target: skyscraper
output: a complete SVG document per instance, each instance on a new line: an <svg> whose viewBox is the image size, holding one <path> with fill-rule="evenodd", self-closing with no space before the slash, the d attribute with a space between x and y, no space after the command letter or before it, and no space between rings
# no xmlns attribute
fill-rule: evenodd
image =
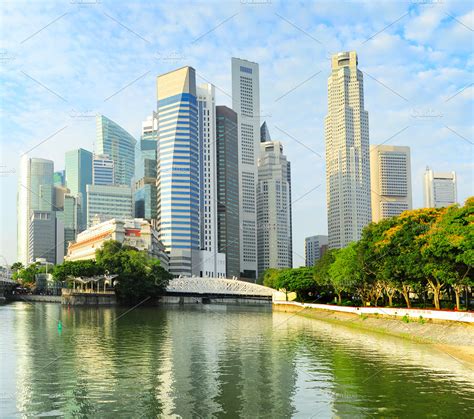
<svg viewBox="0 0 474 419"><path fill-rule="evenodd" d="M100 155L106 155L114 161L114 184L119 185L125 185L130 186L134 173L135 156L134 158L136 140L132 135L113 121L102 115L96 116L96 135L95 154Z"/></svg>
<svg viewBox="0 0 474 419"><path fill-rule="evenodd" d="M106 155L94 155L93 160L93 176L92 185L114 185L114 161Z"/></svg>
<svg viewBox="0 0 474 419"><path fill-rule="evenodd" d="M260 155L258 162L257 207L258 271L262 272L269 268L287 268L292 267L291 224L291 215L290 184L288 180L288 164L287 159L283 152L283 145L277 141L260 143Z"/></svg>
<svg viewBox="0 0 474 419"><path fill-rule="evenodd" d="M176 275L191 275L193 270L193 253L200 249L199 210L200 195L199 188L199 157L198 120L195 71L193 67L183 67L157 77L158 118L158 139L157 198L157 225L160 239L170 256L170 272Z"/></svg>
<svg viewBox="0 0 474 419"><path fill-rule="evenodd" d="M314 266L319 259L321 258L324 253L324 249L328 246L328 236L322 235L314 235L316 236L305 237L305 266Z"/></svg>
<svg viewBox="0 0 474 419"><path fill-rule="evenodd" d="M434 172L427 166L424 176L424 206L428 208L438 208L448 206L457 203L457 183L455 171L446 173Z"/></svg>
<svg viewBox="0 0 474 419"><path fill-rule="evenodd" d="M266 121L264 121L260 128L260 142L266 142L271 141L271 138L270 134Z"/></svg>
<svg viewBox="0 0 474 419"><path fill-rule="evenodd" d="M30 262L29 251L30 248L29 243L31 215L33 211L53 211L53 181L54 165L53 161L39 158L33 158L23 155L20 161L20 170L18 178L17 213L17 257L19 261L26 265Z"/></svg>
<svg viewBox="0 0 474 419"><path fill-rule="evenodd" d="M65 170L60 170L62 171L58 171L54 172L53 176L53 180L54 186L65 186Z"/></svg>
<svg viewBox="0 0 474 419"><path fill-rule="evenodd" d="M212 84L205 83L197 87L199 154L200 184L200 266L199 273L204 272L204 276L219 277L221 272L225 275L225 253L218 252L218 237L217 214L218 199L217 198L217 159L216 124L215 88Z"/></svg>
<svg viewBox="0 0 474 419"><path fill-rule="evenodd" d="M83 149L77 149L66 152L65 159L66 183L67 188L70 190L70 194L77 197L77 202L79 214L79 220L78 225L79 231L85 230L87 223L86 200L86 185L92 184L92 162L93 156L91 152Z"/></svg>
<svg viewBox="0 0 474 419"><path fill-rule="evenodd" d="M217 203L217 220L218 242L218 252L226 254L226 273L227 277L240 277L240 239L239 206L239 171L238 164L239 160L238 139L238 125L237 114L231 109L225 106L216 106L216 143L217 147L216 151Z"/></svg>
<svg viewBox="0 0 474 419"><path fill-rule="evenodd" d="M87 226L88 228L97 222L102 222L114 218L133 218L132 192L131 187L124 185L117 185L113 186L107 185L87 185Z"/></svg>
<svg viewBox="0 0 474 419"><path fill-rule="evenodd" d="M260 107L259 84L259 67L257 63L237 58L232 58L232 99L233 109L237 113L239 127L238 131L239 139L239 182L241 237L241 260L240 264L242 277L257 278L257 273L256 194L257 166L260 138Z"/></svg>
<svg viewBox="0 0 474 419"><path fill-rule="evenodd" d="M372 221L377 222L383 219L399 215L403 211L408 210L412 208L411 178L410 147L383 145L375 145L370 147L371 206L372 208Z"/></svg>
<svg viewBox="0 0 474 419"><path fill-rule="evenodd" d="M42 259L51 264L59 264L63 262L64 254L64 227L62 221L55 216L55 211L32 210L30 214L30 219L28 231L28 263L35 263L38 259Z"/></svg>
<svg viewBox="0 0 474 419"><path fill-rule="evenodd" d="M326 166L329 248L340 248L360 238L362 230L371 220L370 169L368 114L364 107L363 74L357 67L358 63L356 52L342 52L332 56L332 72L328 80L328 113L325 120Z"/></svg>
<svg viewBox="0 0 474 419"><path fill-rule="evenodd" d="M134 195L135 209L135 217L144 218L150 221L154 224L156 223L157 209L157 195L156 191L157 173L157 156L158 134L158 124L157 115L154 111L142 124L142 133L139 141L136 146L135 157L135 191Z"/></svg>

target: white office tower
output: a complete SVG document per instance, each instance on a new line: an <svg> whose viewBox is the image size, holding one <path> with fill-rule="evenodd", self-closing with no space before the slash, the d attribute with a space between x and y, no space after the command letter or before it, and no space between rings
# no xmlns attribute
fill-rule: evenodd
<svg viewBox="0 0 474 419"><path fill-rule="evenodd" d="M53 204L53 181L54 165L53 161L39 158L33 158L23 155L20 160L20 172L18 178L17 207L17 260L25 266L32 261L29 252L30 247L29 242L31 217L34 211L40 211L50 213L49 217L55 218ZM37 239L41 238L37 235Z"/></svg>
<svg viewBox="0 0 474 419"><path fill-rule="evenodd" d="M357 56L355 52L342 52L332 56L332 72L328 80L328 113L325 119L326 164L328 224L329 248L341 248L360 238L362 230L371 220L370 170L368 114L364 107L363 74L357 67Z"/></svg>
<svg viewBox="0 0 474 419"><path fill-rule="evenodd" d="M216 125L215 88L212 84L205 83L197 87L199 151L200 205L200 261L193 273L198 276L211 277L226 277L225 260L225 253L218 253L217 208L217 158Z"/></svg>
<svg viewBox="0 0 474 419"><path fill-rule="evenodd" d="M377 222L383 219L400 215L402 212L412 208L411 174L410 153L410 148L402 146L378 145L374 145L370 147L370 166L371 188L372 221Z"/></svg>
<svg viewBox="0 0 474 419"><path fill-rule="evenodd" d="M429 208L439 208L448 206L457 203L457 189L456 172L436 173L427 166L424 176L424 207Z"/></svg>
<svg viewBox="0 0 474 419"><path fill-rule="evenodd" d="M269 268L287 268L292 267L291 225L291 213L290 184L288 174L288 164L287 159L283 152L283 145L277 141L260 143L260 155L258 161L257 207L258 271L262 272Z"/></svg>
<svg viewBox="0 0 474 419"><path fill-rule="evenodd" d="M238 117L239 170L239 184L241 235L240 239L241 263L240 261L241 275L248 278L256 278L258 274L257 269L257 244L256 221L256 198L257 162L260 140L260 108L259 85L259 64L242 59L232 58L232 106Z"/></svg>

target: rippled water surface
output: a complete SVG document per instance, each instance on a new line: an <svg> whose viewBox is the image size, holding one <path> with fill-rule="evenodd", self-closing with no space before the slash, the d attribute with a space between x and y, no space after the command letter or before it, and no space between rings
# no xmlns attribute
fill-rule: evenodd
<svg viewBox="0 0 474 419"><path fill-rule="evenodd" d="M0 306L0 417L157 417L180 416L184 418L232 417L315 417L445 417L474 418L474 378L472 367L429 346L359 331L264 308L210 305L206 306L125 309L119 308L68 308L55 304L33 304L19 302ZM62 329L58 329L58 320L62 321Z"/></svg>

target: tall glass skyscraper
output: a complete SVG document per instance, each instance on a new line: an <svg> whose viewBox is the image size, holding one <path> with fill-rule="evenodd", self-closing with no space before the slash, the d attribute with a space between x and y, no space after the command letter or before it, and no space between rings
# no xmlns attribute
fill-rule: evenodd
<svg viewBox="0 0 474 419"><path fill-rule="evenodd" d="M29 263L29 227L31 219L31 215L33 211L53 211L53 181L54 165L53 161L39 158L30 158L24 154L20 161L20 170L18 178L17 217L17 259L25 265Z"/></svg>
<svg viewBox="0 0 474 419"><path fill-rule="evenodd" d="M184 67L159 76L157 80L158 120L158 135L157 218L159 237L170 256L170 272L176 275L191 275L193 267L193 252L199 249L199 150L197 119L197 105L195 71L193 67Z"/></svg>
<svg viewBox="0 0 474 419"><path fill-rule="evenodd" d="M103 115L96 116L96 136L95 153L99 155L108 155L114 162L114 183L117 185L125 185L130 186L134 176L135 152L135 146L136 142L135 138L124 129L114 122Z"/></svg>
<svg viewBox="0 0 474 419"><path fill-rule="evenodd" d="M85 229L87 216L86 211L86 185L92 184L92 164L93 156L91 152L83 149L77 149L66 152L65 159L66 181L66 185L69 190L71 195L77 197L77 204L79 208L78 230L81 231Z"/></svg>
<svg viewBox="0 0 474 419"><path fill-rule="evenodd" d="M357 53L352 51L339 53L332 56L332 71L328 81L328 113L325 120L326 166L329 248L342 248L351 242L359 240L364 227L371 222L370 160L368 114L364 107L363 73L358 69Z"/></svg>
<svg viewBox="0 0 474 419"><path fill-rule="evenodd" d="M135 160L135 191L134 195L135 217L139 218L143 218L156 223L157 209L157 196L156 189L157 167L158 124L157 115L154 111L153 114L142 123L142 134L140 140L136 143Z"/></svg>
<svg viewBox="0 0 474 419"><path fill-rule="evenodd" d="M225 106L216 106L216 122L217 186L217 212L218 234L218 251L226 254L226 273L227 277L240 276L240 233L239 210L239 160L238 137L238 121L236 112Z"/></svg>

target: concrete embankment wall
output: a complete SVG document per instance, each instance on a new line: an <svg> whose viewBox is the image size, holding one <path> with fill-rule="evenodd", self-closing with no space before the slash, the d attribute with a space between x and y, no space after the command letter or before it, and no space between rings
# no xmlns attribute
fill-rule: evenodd
<svg viewBox="0 0 474 419"><path fill-rule="evenodd" d="M166 295L159 298L157 302L160 304L219 304L246 305L267 305L271 304L271 300L267 299L244 298L238 297L222 297L208 296L210 297L202 296L180 296Z"/></svg>
<svg viewBox="0 0 474 419"><path fill-rule="evenodd" d="M386 316L394 318L404 318L405 316L413 321L421 319L430 320L456 322L469 323L474 324L474 312L461 312L437 310L419 309L396 308L376 307L353 307L330 305L305 303L281 301L274 301L273 304L276 309L285 307L285 311L297 311L306 308L326 311L359 315L367 315Z"/></svg>
<svg viewBox="0 0 474 419"><path fill-rule="evenodd" d="M36 295L13 295L10 299L16 301L38 302L46 302L61 303L61 296Z"/></svg>

